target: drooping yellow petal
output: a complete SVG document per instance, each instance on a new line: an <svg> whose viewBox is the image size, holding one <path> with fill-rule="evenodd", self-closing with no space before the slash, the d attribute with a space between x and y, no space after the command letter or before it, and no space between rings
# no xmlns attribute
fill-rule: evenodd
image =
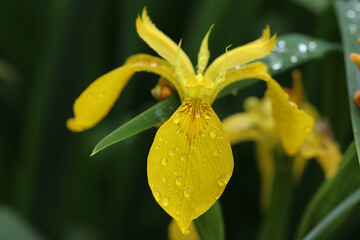
<svg viewBox="0 0 360 240"><path fill-rule="evenodd" d="M298 156L296 159L294 167L294 174L296 179L300 180L304 170L307 162L314 157L323 170L326 179L331 178L337 171L342 155L339 147L337 143L329 137L315 128L315 130L311 132L306 140L300 149Z"/></svg>
<svg viewBox="0 0 360 240"><path fill-rule="evenodd" d="M141 17L139 16L136 21L136 25L137 31L140 37L154 50L162 57L166 60L172 65L175 66L177 57L177 51L178 47L176 43L173 41L156 27L151 21L147 13L146 8L144 8ZM181 64L187 76L191 75L195 75L193 67L188 57L183 50L180 49Z"/></svg>
<svg viewBox="0 0 360 240"><path fill-rule="evenodd" d="M188 235L184 235L176 224L174 220L173 219L169 225L169 226L168 230L169 240L199 240L201 239L198 233L194 223L192 222L189 228L189 233Z"/></svg>
<svg viewBox="0 0 360 240"><path fill-rule="evenodd" d="M262 79L267 79L268 77L268 68L264 63L260 62L255 62L250 64L249 64L239 68L228 71L226 75L225 81L221 83L213 93L210 98L210 102L214 101L218 93L225 87L237 81L254 78Z"/></svg>
<svg viewBox="0 0 360 240"><path fill-rule="evenodd" d="M134 73L140 71L146 71L155 73L165 78L174 85L174 86L178 91L181 98L184 93L175 79L176 78L172 66L163 59L144 54L137 54L139 55L134 55L127 60L124 65L100 77L87 87L76 100L73 107L74 117L67 120L67 127L73 131L82 131L94 126L106 116L114 104L120 93Z"/></svg>
<svg viewBox="0 0 360 240"><path fill-rule="evenodd" d="M157 132L148 156L148 166L147 170L149 185L156 200L167 213L172 216L183 233L187 233L189 227L193 219L198 217L209 209L221 195L232 174L233 168L233 158L231 149L228 138L219 119L208 103L204 102L200 99L195 99L187 98L170 119L161 126Z"/></svg>
<svg viewBox="0 0 360 240"><path fill-rule="evenodd" d="M197 73L202 75L208 63L209 57L210 57L210 53L208 49L208 39L211 31L214 25L211 25L210 29L209 29L204 38L202 41L198 55L198 58Z"/></svg>
<svg viewBox="0 0 360 240"><path fill-rule="evenodd" d="M314 122L313 118L308 115L303 111L297 108L296 104L289 101L288 96L283 90L277 82L270 77L267 81L268 90L267 91L267 96L271 99L273 115L278 133L285 151L289 155L295 155L301 146L312 129Z"/></svg>
<svg viewBox="0 0 360 240"><path fill-rule="evenodd" d="M234 67L243 65L252 61L263 57L269 54L273 49L276 42L276 35L270 38L270 30L268 26L263 30L262 36L257 40L242 46L236 48L228 52L228 61L227 65L228 69L234 68ZM217 58L215 60L208 68L205 72L205 76L215 79L219 73L225 59L225 53Z"/></svg>

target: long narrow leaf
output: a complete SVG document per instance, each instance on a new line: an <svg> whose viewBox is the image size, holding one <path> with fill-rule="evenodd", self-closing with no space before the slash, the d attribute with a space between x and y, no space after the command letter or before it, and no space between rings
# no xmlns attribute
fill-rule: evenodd
<svg viewBox="0 0 360 240"><path fill-rule="evenodd" d="M261 60L269 66L269 70L272 75L275 75L300 64L322 56L328 52L340 49L338 45L304 35L298 34L289 34L278 38L278 41L272 53ZM95 147L92 154L93 155L105 148L115 143L123 140L129 137L146 130L158 124L167 120L178 107L181 103L173 97L171 99L160 102L112 132L99 142ZM232 92L237 91L257 82L259 80L253 79L248 79L230 85L221 91L217 98L224 97Z"/></svg>
<svg viewBox="0 0 360 240"><path fill-rule="evenodd" d="M360 17L360 11L358 11L360 5L360 1L336 1L336 10L338 18L339 25L341 30L342 39L344 48L344 54L346 69L348 90L350 109L351 116L354 136L357 150L358 154L360 153L360 110L355 106L353 98L356 91L360 90L360 71L356 64L349 59L349 55L354 52L360 53L360 47L356 40L360 37L359 31L360 29L360 23L358 20Z"/></svg>
<svg viewBox="0 0 360 240"><path fill-rule="evenodd" d="M360 168L357 167L358 157L356 151L355 145L353 142L350 146L343 157L337 174L331 179L323 183L323 184L316 193L309 204L301 221L296 237L296 239L303 239L306 234L307 234L327 216L335 207L352 193L358 189L360 185ZM334 234L336 230L340 227L343 222L344 218L341 216L331 222L331 228L328 228L327 231L319 232L318 239L327 239Z"/></svg>

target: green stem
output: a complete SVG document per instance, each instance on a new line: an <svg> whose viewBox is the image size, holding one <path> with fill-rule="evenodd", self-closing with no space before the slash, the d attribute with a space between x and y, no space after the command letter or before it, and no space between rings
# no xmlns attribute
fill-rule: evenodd
<svg viewBox="0 0 360 240"><path fill-rule="evenodd" d="M223 219L221 207L219 200L218 200L211 208L197 219L194 221L198 232L201 238L201 239L208 240L224 240L225 238L224 222Z"/></svg>
<svg viewBox="0 0 360 240"><path fill-rule="evenodd" d="M279 240L286 239L289 220L293 199L294 188L295 184L294 184L292 172L293 166L293 159L285 155L281 148L276 148L278 149L274 152L275 170L269 203L267 211L265 214L260 230L259 234L258 239L275 239Z"/></svg>

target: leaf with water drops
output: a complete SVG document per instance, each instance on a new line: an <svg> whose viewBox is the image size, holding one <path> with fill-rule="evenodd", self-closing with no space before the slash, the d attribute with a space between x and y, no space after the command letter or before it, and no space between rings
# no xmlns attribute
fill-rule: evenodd
<svg viewBox="0 0 360 240"><path fill-rule="evenodd" d="M355 52L360 54L360 46L358 43L358 39L360 36L360 1L336 1L336 10L339 24L341 32L344 49L344 54L346 69L347 80L350 109L354 137L358 154L360 153L360 112L359 108L355 105L354 100L354 95L360 88L360 70L354 62L349 59L350 54Z"/></svg>
<svg viewBox="0 0 360 240"><path fill-rule="evenodd" d="M314 59L320 57L329 52L339 49L338 45L304 35L300 34L290 34L278 37L278 41L273 52L269 55L261 60L268 65L271 75L275 75L300 64ZM111 133L98 143L93 151L94 154L107 147L126 138L146 130L156 125L165 121L170 117L172 113L170 110L174 111L180 104L174 95L171 100L165 100L157 104L153 107L147 110L140 115L131 120ZM217 99L228 95L237 90L242 89L259 81L255 79L246 79L234 83L226 87L218 94Z"/></svg>
<svg viewBox="0 0 360 240"><path fill-rule="evenodd" d="M188 99L182 104L169 120L162 125L157 132L148 156L148 164L147 171L149 184L155 199L168 214L173 217L175 221L184 234L186 233L193 219L196 219L210 208L222 194L232 174L233 168L233 157L229 141L221 123L217 116L209 104L198 99Z"/></svg>

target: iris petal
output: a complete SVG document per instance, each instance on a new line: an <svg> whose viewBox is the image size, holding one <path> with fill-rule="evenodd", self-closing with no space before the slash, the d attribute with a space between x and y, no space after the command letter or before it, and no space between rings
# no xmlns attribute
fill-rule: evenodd
<svg viewBox="0 0 360 240"><path fill-rule="evenodd" d="M220 121L210 105L200 99L186 99L183 103L168 121L163 124L158 130L148 156L148 179L150 187L156 200L169 215L172 216L183 233L187 233L189 227L193 219L198 217L209 209L221 195L232 174L233 168L233 158L231 149L228 138Z"/></svg>
<svg viewBox="0 0 360 240"><path fill-rule="evenodd" d="M136 21L136 28L139 35L146 43L162 57L166 60L172 65L175 66L177 58L177 53L178 45L162 32L152 23L147 13L146 8L145 7L140 18L140 15ZM183 50L180 50L181 64L185 71L187 76L194 75L194 70L190 60Z"/></svg>
<svg viewBox="0 0 360 240"><path fill-rule="evenodd" d="M263 30L262 36L257 40L242 46L236 48L228 52L228 59L227 65L228 69L229 69L246 64L252 61L263 57L269 54L273 49L276 42L276 35L270 38L270 30L268 26ZM225 53L215 59L213 63L209 66L204 75L213 79L217 79L216 78L220 71L224 61L225 61Z"/></svg>
<svg viewBox="0 0 360 240"><path fill-rule="evenodd" d="M172 83L179 92L180 97L182 97L183 92L176 81L174 72L171 65L165 61L163 59L144 54L137 54L139 55L134 55L128 59L124 65L96 79L91 85L86 88L76 100L73 107L74 117L67 120L67 127L73 131L82 131L92 127L95 125L105 117L111 109L122 90L135 72L142 71L152 72L162 76Z"/></svg>

